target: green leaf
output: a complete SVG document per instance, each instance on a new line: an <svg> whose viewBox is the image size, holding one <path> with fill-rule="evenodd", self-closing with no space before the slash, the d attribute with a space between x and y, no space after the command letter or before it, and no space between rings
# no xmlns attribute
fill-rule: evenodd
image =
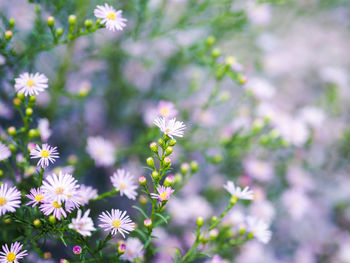
<svg viewBox="0 0 350 263"><path fill-rule="evenodd" d="M64 245L67 247L67 245L63 237L63 235L61 235L59 236Z"/></svg>
<svg viewBox="0 0 350 263"><path fill-rule="evenodd" d="M146 234L142 231L140 229L136 228L137 229L133 230L140 234L145 241L147 240L147 238Z"/></svg>
<svg viewBox="0 0 350 263"><path fill-rule="evenodd" d="M175 251L174 259L174 263L178 263L179 261L179 257L181 253L181 252L179 248L176 248Z"/></svg>
<svg viewBox="0 0 350 263"><path fill-rule="evenodd" d="M147 214L143 211L143 209L137 206L133 205L132 207L135 209L136 209L146 218L148 218Z"/></svg>
<svg viewBox="0 0 350 263"><path fill-rule="evenodd" d="M168 224L168 222L166 218L162 215L159 213L155 213L155 215L159 216L163 221L164 222L167 224Z"/></svg>

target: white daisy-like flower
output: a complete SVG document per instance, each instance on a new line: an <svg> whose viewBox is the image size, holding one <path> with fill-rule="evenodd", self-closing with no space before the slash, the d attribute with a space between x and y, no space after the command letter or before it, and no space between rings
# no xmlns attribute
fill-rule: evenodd
<svg viewBox="0 0 350 263"><path fill-rule="evenodd" d="M263 220L255 218L256 217L247 217L247 231L253 234L253 236L259 240L261 242L265 244L269 242L271 238L272 234L272 233L268 228L268 226Z"/></svg>
<svg viewBox="0 0 350 263"><path fill-rule="evenodd" d="M122 15L122 10L117 11L112 7L107 4L103 6L99 5L95 8L94 13L96 17L101 19L101 24L104 24L108 30L114 31L117 30L121 31L126 25L127 19L123 18Z"/></svg>
<svg viewBox="0 0 350 263"><path fill-rule="evenodd" d="M118 169L116 173L114 173L111 177L111 181L113 185L116 189L118 192L119 190L122 197L124 194L130 199L135 200L138 192L134 191L139 187L135 184L134 176L133 176L128 172L123 169Z"/></svg>
<svg viewBox="0 0 350 263"><path fill-rule="evenodd" d="M98 193L97 190L90 186L83 185L82 184L78 190L78 199L81 205L87 205L90 200L98 197Z"/></svg>
<svg viewBox="0 0 350 263"><path fill-rule="evenodd" d="M96 230L93 223L92 219L89 216L90 210L87 210L82 217L82 211L80 210L78 210L76 218L73 218L71 224L69 224L69 228L74 230L83 236L91 236L91 232Z"/></svg>
<svg viewBox="0 0 350 263"><path fill-rule="evenodd" d="M11 156L11 152L8 147L4 144L0 142L0 161L4 160L10 157Z"/></svg>
<svg viewBox="0 0 350 263"><path fill-rule="evenodd" d="M9 188L7 184L2 184L0 187L0 216L4 215L7 212L15 212L16 208L20 207L21 199L21 193L16 189L18 188L14 187Z"/></svg>
<svg viewBox="0 0 350 263"><path fill-rule="evenodd" d="M27 73L20 74L18 79L17 77L15 80L15 89L18 93L22 94L22 93L26 96L30 95L30 96L34 95L38 95L40 91L41 92L45 90L44 89L48 88L48 80L46 76L42 74L38 73L32 74L27 72Z"/></svg>
<svg viewBox="0 0 350 263"><path fill-rule="evenodd" d="M111 166L114 164L115 160L115 148L113 144L109 141L99 136L95 137L90 137L87 139L87 143L86 150L91 157L93 159L94 159L97 166L102 166L106 167Z"/></svg>
<svg viewBox="0 0 350 263"><path fill-rule="evenodd" d="M34 189L36 188L32 188L30 191L30 194L28 194L25 196L31 200L25 205L32 205L32 207L33 207L39 204L39 203L43 202L44 196L44 195L40 188Z"/></svg>
<svg viewBox="0 0 350 263"><path fill-rule="evenodd" d="M50 162L53 163L55 162L55 159L59 158L59 154L57 151L57 147L53 147L47 144L43 144L41 149L39 145L36 145L36 148L32 149L30 153L32 159L35 158L40 158L40 159L37 164L37 166L41 166L43 168L48 166Z"/></svg>
<svg viewBox="0 0 350 263"><path fill-rule="evenodd" d="M121 211L117 209L112 209L110 214L108 211L102 213L99 217L100 222L99 227L103 228L106 231L110 232L113 236L117 235L118 231L125 239L125 234L128 234L129 232L134 230L135 226L135 224L133 223L128 215L126 215L126 211Z"/></svg>
<svg viewBox="0 0 350 263"><path fill-rule="evenodd" d="M70 200L72 196L77 196L78 192L79 184L78 186L77 181L72 175L68 174L65 174L60 171L58 175L54 174L51 175L46 178L43 183L41 189L45 197L45 200L56 201L61 203Z"/></svg>
<svg viewBox="0 0 350 263"><path fill-rule="evenodd" d="M10 249L7 244L3 245L2 248L3 251L0 252L0 263L18 263L20 259L24 258L24 256L28 255L26 250L21 251L23 246L21 243L17 242L11 244Z"/></svg>
<svg viewBox="0 0 350 263"><path fill-rule="evenodd" d="M235 185L232 181L228 181L224 187L231 195L239 199L252 200L254 199L253 191L248 188L250 187L245 187L242 191L241 187Z"/></svg>
<svg viewBox="0 0 350 263"><path fill-rule="evenodd" d="M39 209L44 213L44 215L48 216L52 214L53 214L53 216L59 220L61 220L62 216L66 219L67 215L63 207L62 208L62 203L61 203L57 201L45 201L44 203L40 205Z"/></svg>
<svg viewBox="0 0 350 263"><path fill-rule="evenodd" d="M170 119L172 120L167 120L163 117L159 117L154 120L154 124L160 128L161 132L162 132L167 135L171 138L173 138L173 136L182 137L183 137L184 133L184 129L187 127L180 121L176 121L176 118Z"/></svg>
<svg viewBox="0 0 350 263"><path fill-rule="evenodd" d="M38 124L38 129L40 133L41 140L44 142L47 142L52 133L52 132L49 127L50 123L49 123L48 119L44 118L43 119L39 119Z"/></svg>
<svg viewBox="0 0 350 263"><path fill-rule="evenodd" d="M143 245L138 238L128 238L125 244L126 248L124 253L121 255L121 259L131 261L129 262L133 262L135 258L142 258L143 256Z"/></svg>

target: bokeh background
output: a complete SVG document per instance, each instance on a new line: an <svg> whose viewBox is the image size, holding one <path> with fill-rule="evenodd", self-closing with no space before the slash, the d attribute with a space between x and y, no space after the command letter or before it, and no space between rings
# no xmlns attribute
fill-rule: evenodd
<svg viewBox="0 0 350 263"><path fill-rule="evenodd" d="M80 181L93 186L101 193L111 189L109 177L118 166L127 169L137 176L146 175L145 160L150 154L148 144L159 137L159 130L153 126L152 120L161 113L162 102L172 102L177 112L177 117L188 125L184 139L179 139L173 162L176 168L188 160L197 160L200 170L169 204L168 211L172 218L169 227L156 229L158 246L167 246L153 262L171 262L175 246L184 250L192 244L196 216L209 218L224 209L228 197L221 186L229 179L254 188L256 195L252 204L235 207L225 220L235 226L240 224L244 215L250 214L268 221L274 234L269 244L264 245L253 240L241 247L227 250L207 262L270 263L312 263L319 262L350 263L350 181L349 172L350 142L349 115L350 91L349 87L350 45L350 2L346 0L242 1L236 0L128 0L112 1L76 0L34 1L16 0L10 1L0 0L0 31L5 32L7 18L14 17L16 24L12 41L13 55L0 54L0 126L14 125L21 120L12 108L14 78L24 71L44 73L49 79L49 89L37 97L36 123L44 118L48 120L51 134L47 140L52 145L57 145L61 156L58 166L73 170L67 163L77 160L73 173ZM41 51L40 46L53 40L45 23L49 15L55 16L56 26L68 27L67 16L75 13L80 24L87 18L94 19L93 8L105 2L122 11L128 22L124 31L116 33L102 29L64 45ZM106 167L97 165L87 150L88 138L100 136L110 143L115 151L115 163ZM93 216L112 207L127 209L130 214L138 214L124 197L92 205ZM229 73L220 71L230 55L235 58ZM55 263L65 252L52 250Z"/></svg>

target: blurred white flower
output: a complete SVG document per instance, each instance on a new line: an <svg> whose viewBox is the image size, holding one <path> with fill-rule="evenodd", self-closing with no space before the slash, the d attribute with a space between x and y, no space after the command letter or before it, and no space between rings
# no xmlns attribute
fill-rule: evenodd
<svg viewBox="0 0 350 263"><path fill-rule="evenodd" d="M245 89L253 94L253 96L260 100L267 100L272 99L275 95L276 91L274 87L267 81L261 78L250 78L252 79L248 79L247 83L245 85Z"/></svg>
<svg viewBox="0 0 350 263"><path fill-rule="evenodd" d="M72 222L70 223L68 227L76 231L83 236L91 236L91 232L96 230L93 223L92 219L89 216L90 210L87 210L82 217L82 211L79 209L77 213L77 217L76 218L72 218Z"/></svg>
<svg viewBox="0 0 350 263"><path fill-rule="evenodd" d="M301 189L297 188L291 188L283 193L282 197L282 201L284 205L294 220L301 220L310 207L311 204L309 199L307 196Z"/></svg>
<svg viewBox="0 0 350 263"><path fill-rule="evenodd" d="M163 117L159 117L154 120L154 124L160 128L161 132L162 132L167 135L171 138L173 138L173 136L182 137L183 137L184 131L184 129L187 127L180 121L176 121L176 118L174 118L168 121Z"/></svg>
<svg viewBox="0 0 350 263"><path fill-rule="evenodd" d="M8 147L4 144L0 142L0 161L7 159L11 156L11 152Z"/></svg>
<svg viewBox="0 0 350 263"><path fill-rule="evenodd" d="M272 233L271 232L268 228L270 227L262 220L254 217L247 217L246 221L247 223L247 231L253 234L255 238L256 238L261 242L265 244L266 244L270 241Z"/></svg>
<svg viewBox="0 0 350 263"><path fill-rule="evenodd" d="M44 142L48 142L47 141L51 135L52 132L49 127L49 123L48 119L44 118L43 119L39 119L38 124L38 129L40 133L41 140Z"/></svg>
<svg viewBox="0 0 350 263"><path fill-rule="evenodd" d="M111 166L114 164L115 160L115 149L113 144L109 141L99 136L95 137L88 137L87 142L86 150L89 155L90 155L92 159L94 159L97 166Z"/></svg>
<svg viewBox="0 0 350 263"><path fill-rule="evenodd" d="M232 181L228 181L224 187L231 195L239 199L252 200L253 200L254 196L253 191L248 188L250 187L245 187L242 191L241 187L235 185Z"/></svg>
<svg viewBox="0 0 350 263"><path fill-rule="evenodd" d="M244 161L244 167L246 171L247 174L260 181L261 181L265 182L270 180L273 178L274 172L272 165L270 163L255 159L251 158L250 158Z"/></svg>
<svg viewBox="0 0 350 263"><path fill-rule="evenodd" d="M128 261L132 262L137 258L142 258L143 256L143 245L138 238L128 238L125 244L126 248L124 254L121 255L121 259L126 260L130 260Z"/></svg>
<svg viewBox="0 0 350 263"><path fill-rule="evenodd" d="M15 78L15 89L17 93L23 94L26 96L30 95L30 96L34 95L38 95L41 92L48 88L48 80L46 76L42 74L38 73L33 74L31 73L22 73L24 74L20 74L19 78Z"/></svg>
<svg viewBox="0 0 350 263"><path fill-rule="evenodd" d="M137 195L136 188L137 190L138 185L136 184L134 176L132 175L128 172L123 169L118 169L110 178L113 185L116 189L118 191L120 191L120 195L123 196L124 194L130 199L135 200Z"/></svg>

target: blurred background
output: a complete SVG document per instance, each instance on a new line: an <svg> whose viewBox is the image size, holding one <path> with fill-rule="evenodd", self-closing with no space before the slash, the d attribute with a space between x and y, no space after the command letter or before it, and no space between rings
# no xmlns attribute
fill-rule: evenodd
<svg viewBox="0 0 350 263"><path fill-rule="evenodd" d="M253 203L235 207L224 221L236 227L241 224L245 215L254 215L270 223L273 234L270 244L264 245L253 240L241 247L221 251L220 255L206 262L268 263L310 263L321 262L344 263L350 262L350 179L349 174L350 140L349 113L350 91L349 87L350 45L350 2L346 0L247 1L243 0L131 0L110 1L78 0L33 1L19 0L8 1L0 0L0 32L6 32L8 18L14 18L16 22L10 51L0 55L0 124L4 129L21 121L12 108L14 78L24 72L41 72L49 78L49 89L38 96L34 122L41 132L42 140L58 147L61 156L56 165L73 172L80 182L95 187L100 194L111 189L109 178L117 168L125 168L137 177L147 174L144 161L150 154L148 144L159 137L159 130L152 123L156 116L175 116L188 126L184 138L178 140L173 161L176 173L182 163L192 160L199 162L200 170L168 205L168 211L172 218L167 229L160 228L156 230L158 246L166 246L152 262L172 262L175 246L185 250L192 244L196 217L210 218L224 209L228 198L222 186L228 180L251 186L256 191ZM50 15L55 17L55 26L68 28L67 16L76 14L79 25L87 18L94 19L93 11L96 6L105 2L123 11L123 16L129 20L123 32L111 32L103 29L60 46L42 48L53 42L45 20ZM137 213L125 198L116 198L111 202L101 202L92 206L93 218L104 209L117 208L127 209L132 216ZM94 156L89 149L101 146L101 155ZM100 163L107 151L113 159ZM55 263L62 253L53 251Z"/></svg>

